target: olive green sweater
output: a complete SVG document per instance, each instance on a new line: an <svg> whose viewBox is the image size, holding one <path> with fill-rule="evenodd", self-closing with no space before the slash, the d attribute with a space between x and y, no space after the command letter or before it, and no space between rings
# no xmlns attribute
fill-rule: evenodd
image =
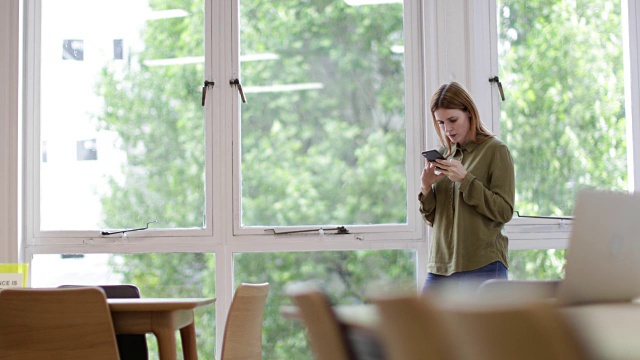
<svg viewBox="0 0 640 360"><path fill-rule="evenodd" d="M432 227L428 267L429 272L441 275L449 275L456 272L474 270L499 260L507 267L508 238L503 232L504 224L511 220L513 215L515 192L515 180L513 160L506 145L494 136L480 144L470 143L458 148L454 147L450 157L461 161L467 172L464 180L459 183L444 177L436 182L426 196L419 193L420 211L425 222Z"/></svg>

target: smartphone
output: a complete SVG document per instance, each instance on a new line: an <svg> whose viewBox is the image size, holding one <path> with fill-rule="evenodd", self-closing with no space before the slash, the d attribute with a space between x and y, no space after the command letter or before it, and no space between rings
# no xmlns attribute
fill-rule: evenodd
<svg viewBox="0 0 640 360"><path fill-rule="evenodd" d="M428 151L423 151L422 154L428 161L433 162L438 159L445 160L447 159L441 154L441 153L436 150L426 150Z"/></svg>

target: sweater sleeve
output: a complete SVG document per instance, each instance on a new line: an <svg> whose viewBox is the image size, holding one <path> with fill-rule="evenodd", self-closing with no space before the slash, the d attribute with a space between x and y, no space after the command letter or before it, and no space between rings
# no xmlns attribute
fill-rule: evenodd
<svg viewBox="0 0 640 360"><path fill-rule="evenodd" d="M425 197L420 191L418 198L420 205L419 210L421 214L423 219L429 226L433 226L434 221L435 217L436 201L434 190L433 188Z"/></svg>
<svg viewBox="0 0 640 360"><path fill-rule="evenodd" d="M472 174L468 173L460 186L460 190L463 194L463 198L466 203L472 206L481 214L494 221L501 223L507 223L513 217L513 213L515 197L515 177L513 160L506 145L501 145L495 150L488 163L489 169L488 183L484 184Z"/></svg>

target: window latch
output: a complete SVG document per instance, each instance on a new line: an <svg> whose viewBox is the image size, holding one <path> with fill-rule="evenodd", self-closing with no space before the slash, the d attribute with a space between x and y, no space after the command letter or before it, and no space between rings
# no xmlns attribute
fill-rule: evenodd
<svg viewBox="0 0 640 360"><path fill-rule="evenodd" d="M245 95L241 84L238 78L237 78L230 80L230 86L236 85L240 95L243 103L247 103Z"/></svg>
<svg viewBox="0 0 640 360"><path fill-rule="evenodd" d="M131 232L136 231L145 230L149 228L149 224L151 223L155 223L158 221L156 220L148 222L147 223L145 227L144 227L132 229L128 229L117 231L102 231L101 234L103 236L112 235L121 233L126 235L127 232Z"/></svg>
<svg viewBox="0 0 640 360"><path fill-rule="evenodd" d="M498 76L495 76L491 78L490 77L489 82L493 82L497 83L498 88L500 93L501 99L503 101L505 101L505 96L503 90L503 88Z"/></svg>
<svg viewBox="0 0 640 360"><path fill-rule="evenodd" d="M349 230L347 229L343 226L337 226L339 227L331 228L319 228L299 230L287 231L283 231L279 232L274 229L265 229L264 232L268 231L275 235L290 234L298 233L313 232L319 232L320 234L324 234L324 231L336 231L335 234L349 234Z"/></svg>
<svg viewBox="0 0 640 360"><path fill-rule="evenodd" d="M547 219L567 220L572 220L575 218L572 216L546 216L526 215L520 215L518 211L514 211L514 213L517 217L522 218L528 218Z"/></svg>
<svg viewBox="0 0 640 360"><path fill-rule="evenodd" d="M202 106L205 106L205 101L206 97L207 89L210 85L212 87L216 84L214 83L216 82L212 81L205 80L202 89Z"/></svg>

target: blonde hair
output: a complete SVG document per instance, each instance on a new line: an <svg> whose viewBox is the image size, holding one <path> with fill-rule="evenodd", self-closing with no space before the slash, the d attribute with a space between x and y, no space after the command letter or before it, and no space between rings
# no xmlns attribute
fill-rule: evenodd
<svg viewBox="0 0 640 360"><path fill-rule="evenodd" d="M441 85L437 91L432 95L430 106L434 127L443 146L447 147L447 157L452 150L452 144L449 138L443 134L437 122L435 115L435 111L442 108L447 109L456 109L469 113L470 128L469 141L476 143L481 143L494 136L486 127L481 120L475 103L469 93L465 90L463 86L456 82ZM477 135L485 135L480 137Z"/></svg>

